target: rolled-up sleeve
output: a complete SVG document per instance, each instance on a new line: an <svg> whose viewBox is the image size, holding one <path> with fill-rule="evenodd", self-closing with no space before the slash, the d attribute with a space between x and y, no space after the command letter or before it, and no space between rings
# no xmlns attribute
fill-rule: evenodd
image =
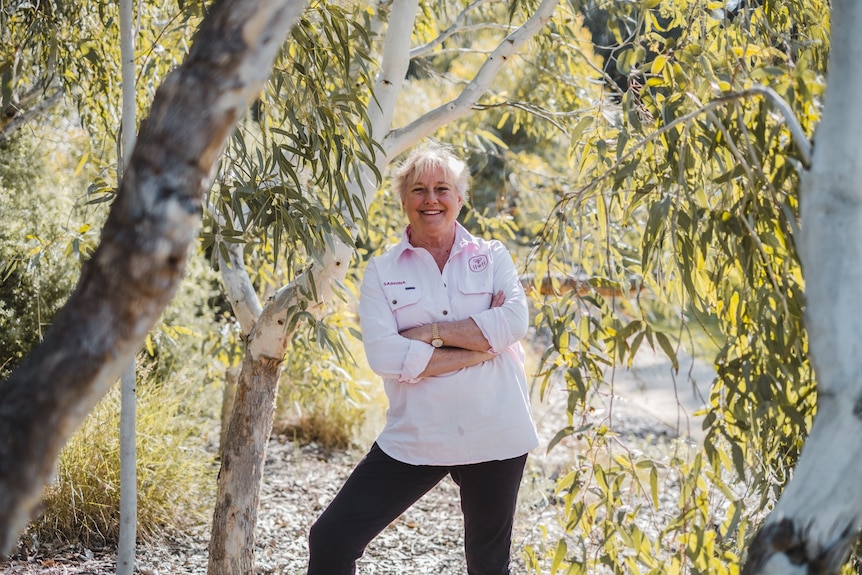
<svg viewBox="0 0 862 575"><path fill-rule="evenodd" d="M495 241L492 245L492 259L494 268L493 285L493 293L503 290L506 299L501 307L491 308L471 316L491 346L490 352L498 353L521 340L528 332L529 316L526 297L513 261L508 251L502 243Z"/></svg>
<svg viewBox="0 0 862 575"><path fill-rule="evenodd" d="M374 372L385 378L394 378L400 383L412 383L420 380L419 376L426 368L435 349L427 343L406 338L401 336L394 316L388 304L374 259L367 266L360 289L359 315L365 351L369 365Z"/></svg>

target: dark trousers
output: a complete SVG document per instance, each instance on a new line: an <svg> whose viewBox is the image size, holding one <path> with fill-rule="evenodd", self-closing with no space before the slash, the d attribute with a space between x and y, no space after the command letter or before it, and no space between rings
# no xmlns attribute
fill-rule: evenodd
<svg viewBox="0 0 862 575"><path fill-rule="evenodd" d="M455 466L412 465L400 462L386 455L375 442L369 452L359 463L334 499L312 527L309 536L309 558L308 575L351 575L355 573L356 562L372 539L433 487L449 474L460 488L461 509L464 515L466 560L469 575L508 575L512 529L518 491L527 455L507 460Z"/></svg>

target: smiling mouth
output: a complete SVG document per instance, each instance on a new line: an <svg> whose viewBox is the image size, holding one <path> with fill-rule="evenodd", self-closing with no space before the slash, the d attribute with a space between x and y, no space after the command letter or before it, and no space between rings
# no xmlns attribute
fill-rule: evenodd
<svg viewBox="0 0 862 575"><path fill-rule="evenodd" d="M424 215L434 215L443 214L442 210L429 210L420 212Z"/></svg>

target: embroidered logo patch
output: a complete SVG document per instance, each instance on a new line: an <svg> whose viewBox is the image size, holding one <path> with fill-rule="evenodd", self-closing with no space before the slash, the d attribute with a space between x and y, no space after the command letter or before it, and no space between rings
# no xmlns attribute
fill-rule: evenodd
<svg viewBox="0 0 862 575"><path fill-rule="evenodd" d="M473 257L469 259L468 264L471 271L475 272L479 272L485 269L488 265L489 261L487 255L479 255Z"/></svg>

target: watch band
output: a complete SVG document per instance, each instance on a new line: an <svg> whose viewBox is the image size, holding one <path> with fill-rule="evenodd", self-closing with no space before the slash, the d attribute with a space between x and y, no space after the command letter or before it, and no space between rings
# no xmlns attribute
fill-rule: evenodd
<svg viewBox="0 0 862 575"><path fill-rule="evenodd" d="M439 326L436 322L432 324L431 335L431 342L430 342L433 347L438 348L443 347L444 343L439 333Z"/></svg>

